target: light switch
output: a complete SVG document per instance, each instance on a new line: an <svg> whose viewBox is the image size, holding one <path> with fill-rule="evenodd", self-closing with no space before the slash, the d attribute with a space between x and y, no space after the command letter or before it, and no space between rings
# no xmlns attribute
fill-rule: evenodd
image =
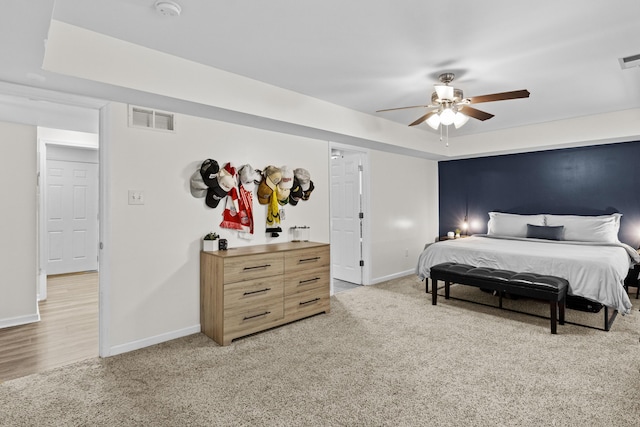
<svg viewBox="0 0 640 427"><path fill-rule="evenodd" d="M131 205L144 205L144 192L140 190L129 190L128 193L128 204Z"/></svg>

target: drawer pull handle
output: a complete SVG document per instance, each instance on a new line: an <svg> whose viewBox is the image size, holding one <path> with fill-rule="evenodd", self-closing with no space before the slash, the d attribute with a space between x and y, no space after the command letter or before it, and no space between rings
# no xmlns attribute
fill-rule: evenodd
<svg viewBox="0 0 640 427"><path fill-rule="evenodd" d="M299 305L304 305L314 303L320 300L320 298L316 298L308 301L302 302L299 303Z"/></svg>
<svg viewBox="0 0 640 427"><path fill-rule="evenodd" d="M254 291L246 292L243 293L244 296L260 293L269 291L272 288L265 288L263 289Z"/></svg>
<svg viewBox="0 0 640 427"><path fill-rule="evenodd" d="M266 311L266 312L259 314L251 316L247 316L242 319L244 320L248 320L259 317L265 316L271 313L270 311Z"/></svg>
<svg viewBox="0 0 640 427"><path fill-rule="evenodd" d="M298 263L302 263L313 262L317 261L322 257L312 257L314 258L300 259Z"/></svg>
<svg viewBox="0 0 640 427"><path fill-rule="evenodd" d="M271 266L270 264L265 264L265 265L250 267L244 267L243 269L244 271L248 270L263 269L267 268Z"/></svg>
<svg viewBox="0 0 640 427"><path fill-rule="evenodd" d="M320 278L318 277L315 278L301 281L299 281L300 286L306 284L320 280Z"/></svg>

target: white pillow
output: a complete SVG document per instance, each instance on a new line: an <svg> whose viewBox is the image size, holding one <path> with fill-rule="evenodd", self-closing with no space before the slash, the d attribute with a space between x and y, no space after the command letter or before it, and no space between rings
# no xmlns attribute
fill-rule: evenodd
<svg viewBox="0 0 640 427"><path fill-rule="evenodd" d="M542 226L545 226L545 216L541 214L535 215L524 215L494 212L489 212L490 219L488 223L488 235L504 236L509 237L527 237L527 224Z"/></svg>
<svg viewBox="0 0 640 427"><path fill-rule="evenodd" d="M611 215L591 216L565 215L546 215L546 225L551 226L564 226L564 240L575 241L615 243L619 242L618 237L618 233L622 214L616 213Z"/></svg>

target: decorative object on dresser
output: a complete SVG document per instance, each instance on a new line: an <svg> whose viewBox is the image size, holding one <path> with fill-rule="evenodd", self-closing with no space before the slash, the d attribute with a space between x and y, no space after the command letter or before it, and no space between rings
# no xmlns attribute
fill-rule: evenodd
<svg viewBox="0 0 640 427"><path fill-rule="evenodd" d="M219 235L215 232L210 232L204 236L203 241L203 251L214 251L218 250L218 243Z"/></svg>
<svg viewBox="0 0 640 427"><path fill-rule="evenodd" d="M228 345L235 339L330 310L329 270L330 266L330 246L324 243L308 242L290 242L242 247L216 252L201 252L201 299L200 316L202 332L221 345Z"/></svg>

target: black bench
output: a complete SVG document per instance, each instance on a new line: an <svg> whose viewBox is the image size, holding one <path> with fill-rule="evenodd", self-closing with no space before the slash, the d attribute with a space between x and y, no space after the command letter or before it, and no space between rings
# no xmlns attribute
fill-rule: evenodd
<svg viewBox="0 0 640 427"><path fill-rule="evenodd" d="M445 300L450 298L450 284L454 283L478 287L497 292L500 298L498 307L502 308L502 296L506 293L519 296L550 301L551 334L557 334L557 323L564 324L565 305L568 281L562 278L531 273L518 273L512 271L480 267L448 262L431 267L430 274L432 281L432 304L437 305L437 281L445 281Z"/></svg>

